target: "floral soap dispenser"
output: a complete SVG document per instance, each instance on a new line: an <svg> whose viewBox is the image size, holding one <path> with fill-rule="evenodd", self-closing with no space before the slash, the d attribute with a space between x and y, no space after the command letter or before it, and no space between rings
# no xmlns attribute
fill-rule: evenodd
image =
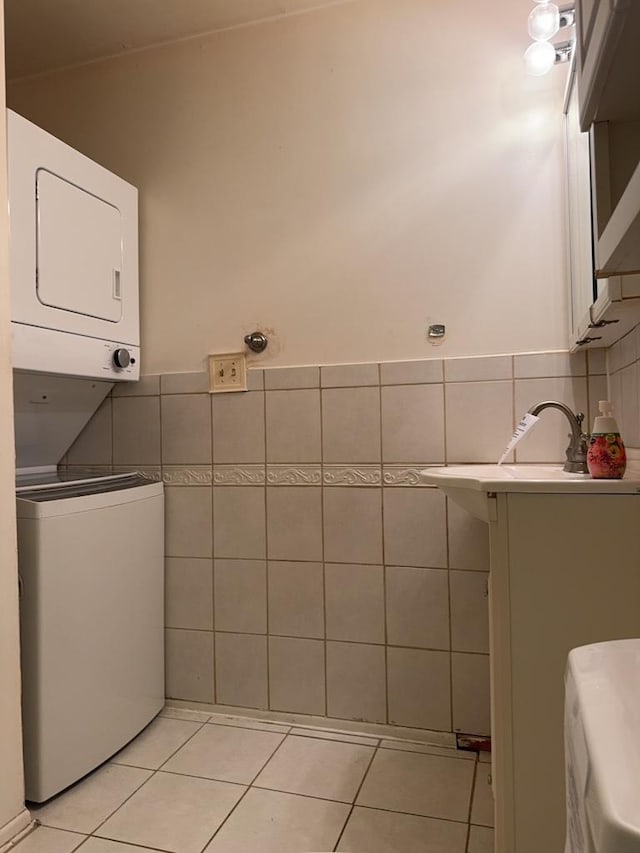
<svg viewBox="0 0 640 853"><path fill-rule="evenodd" d="M622 479L626 468L626 454L624 445L620 435L617 423L612 414L612 404L608 401L599 401L599 407L600 415L595 418L592 432L589 441L587 460L588 469L592 478L601 479Z"/></svg>

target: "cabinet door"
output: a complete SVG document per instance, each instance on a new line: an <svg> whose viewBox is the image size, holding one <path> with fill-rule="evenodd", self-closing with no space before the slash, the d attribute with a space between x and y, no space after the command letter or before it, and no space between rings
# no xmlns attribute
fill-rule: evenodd
<svg viewBox="0 0 640 853"><path fill-rule="evenodd" d="M595 290L592 224L589 134L581 132L579 124L577 91L573 70L569 81L568 96L565 106L565 161L568 223L568 277L570 289L570 347L586 336L590 320L590 309L597 295Z"/></svg>
<svg viewBox="0 0 640 853"><path fill-rule="evenodd" d="M582 130L587 131L595 119L610 68L614 59L618 43L628 12L629 0L576 0L576 41L579 99L580 103L580 121Z"/></svg>
<svg viewBox="0 0 640 853"><path fill-rule="evenodd" d="M37 173L37 287L38 299L45 305L65 311L118 322L122 315L122 300L120 276L122 265L122 228L120 212L116 207L46 170L40 169Z"/></svg>

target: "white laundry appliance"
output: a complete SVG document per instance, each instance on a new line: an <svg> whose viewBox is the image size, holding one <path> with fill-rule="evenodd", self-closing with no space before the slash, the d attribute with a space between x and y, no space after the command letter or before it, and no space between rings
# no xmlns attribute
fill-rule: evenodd
<svg viewBox="0 0 640 853"><path fill-rule="evenodd" d="M602 642L573 649L569 655L565 681L565 748L567 791L567 833L565 853L640 853L640 639Z"/></svg>
<svg viewBox="0 0 640 853"><path fill-rule="evenodd" d="M73 783L114 754L143 728L164 705L164 530L163 487L131 473L97 476L91 473L58 471L59 462L115 383L139 379L137 189L15 113L8 111L10 258L17 480L18 557L21 587L21 629L26 799L41 803Z"/></svg>

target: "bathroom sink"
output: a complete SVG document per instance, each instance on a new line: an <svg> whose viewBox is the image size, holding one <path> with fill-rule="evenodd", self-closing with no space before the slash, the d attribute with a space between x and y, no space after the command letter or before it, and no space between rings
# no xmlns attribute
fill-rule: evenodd
<svg viewBox="0 0 640 853"><path fill-rule="evenodd" d="M453 501L479 519L489 522L487 499L488 493L505 492L588 494L606 493L629 494L640 493L640 470L628 470L623 480L591 479L589 475L565 473L560 465L525 465L469 464L424 469L420 474L421 482L437 486Z"/></svg>

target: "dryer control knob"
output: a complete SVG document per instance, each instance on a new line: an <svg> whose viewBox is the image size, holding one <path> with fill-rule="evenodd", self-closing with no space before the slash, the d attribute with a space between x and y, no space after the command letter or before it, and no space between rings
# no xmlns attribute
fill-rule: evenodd
<svg viewBox="0 0 640 853"><path fill-rule="evenodd" d="M119 348L114 351L113 355L113 359L114 365L118 368L124 368L128 367L131 362L131 357L129 351L125 348Z"/></svg>

